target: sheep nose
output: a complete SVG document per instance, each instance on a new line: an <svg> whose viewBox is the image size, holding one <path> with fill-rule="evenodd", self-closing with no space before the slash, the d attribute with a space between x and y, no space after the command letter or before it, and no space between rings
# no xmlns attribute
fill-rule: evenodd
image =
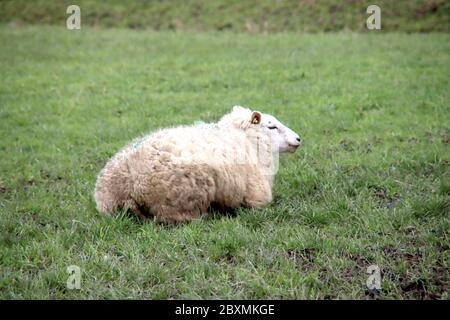
<svg viewBox="0 0 450 320"><path fill-rule="evenodd" d="M297 142L300 142L301 141L300 137L298 137L296 138Z"/></svg>

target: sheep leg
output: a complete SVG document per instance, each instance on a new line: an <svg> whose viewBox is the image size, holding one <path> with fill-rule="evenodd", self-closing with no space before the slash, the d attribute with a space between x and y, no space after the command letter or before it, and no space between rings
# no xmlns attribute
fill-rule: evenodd
<svg viewBox="0 0 450 320"><path fill-rule="evenodd" d="M142 210L140 206L133 200L131 199L132 200L128 200L124 206L124 209L127 210L131 211L134 214L143 220L145 220L149 218L148 214Z"/></svg>
<svg viewBox="0 0 450 320"><path fill-rule="evenodd" d="M272 201L272 191L269 183L263 180L260 180L260 183L253 183L248 186L246 194L243 205L249 208L260 208L266 205Z"/></svg>

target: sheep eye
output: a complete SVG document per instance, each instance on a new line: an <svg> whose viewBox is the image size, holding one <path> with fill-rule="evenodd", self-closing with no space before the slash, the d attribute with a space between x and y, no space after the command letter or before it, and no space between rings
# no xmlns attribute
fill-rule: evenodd
<svg viewBox="0 0 450 320"><path fill-rule="evenodd" d="M277 129L277 127L275 126L269 126L268 128L272 130L275 129Z"/></svg>

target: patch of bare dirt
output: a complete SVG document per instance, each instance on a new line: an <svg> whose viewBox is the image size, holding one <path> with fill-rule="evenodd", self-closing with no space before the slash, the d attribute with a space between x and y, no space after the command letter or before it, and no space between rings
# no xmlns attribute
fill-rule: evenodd
<svg viewBox="0 0 450 320"><path fill-rule="evenodd" d="M307 248L303 249L290 249L286 251L286 255L288 258L293 260L298 266L301 270L306 271L313 269L315 260L316 252L317 250L313 248Z"/></svg>
<svg viewBox="0 0 450 320"><path fill-rule="evenodd" d="M389 194L387 190L384 188L376 186L372 186L368 188L370 188L374 197L378 200L378 207L383 208L393 209L396 205L397 206L401 199L398 194L392 194L394 195Z"/></svg>

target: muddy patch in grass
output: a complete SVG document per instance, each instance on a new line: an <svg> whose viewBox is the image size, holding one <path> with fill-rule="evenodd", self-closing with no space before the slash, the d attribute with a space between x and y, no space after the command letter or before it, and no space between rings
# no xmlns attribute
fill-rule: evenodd
<svg viewBox="0 0 450 320"><path fill-rule="evenodd" d="M431 300L439 299L439 296L435 294L431 293L427 290L428 284L426 280L422 279L417 279L417 280L410 282L402 284L401 285L401 289L404 297L408 299L412 299Z"/></svg>
<svg viewBox="0 0 450 320"><path fill-rule="evenodd" d="M362 269L367 267L373 264L373 263L369 261L369 259L365 257L361 254L355 253L350 253L345 255L347 258L355 262L358 268Z"/></svg>
<svg viewBox="0 0 450 320"><path fill-rule="evenodd" d="M418 267L422 258L422 252L418 249L412 252L410 251L406 251L390 246L385 246L382 250L385 255L391 260L394 260L397 264L401 261L408 263L408 269L405 274L398 274L390 273L389 277L392 281L397 283L400 287L402 296L406 299L420 299L425 300L436 299L440 299L442 295L447 292L450 285L448 270L445 266L445 263L442 258L438 259L435 265L430 268L431 276L429 278L418 277L414 280L413 274L419 275Z"/></svg>
<svg viewBox="0 0 450 320"><path fill-rule="evenodd" d="M369 190L370 189L372 194L375 198L376 199L378 204L377 206L378 208L382 208L393 209L394 208L400 203L401 199L399 195L397 193L393 194L389 194L387 190L385 188L377 186L369 186Z"/></svg>
<svg viewBox="0 0 450 320"><path fill-rule="evenodd" d="M308 271L314 268L314 264L317 252L317 249L313 248L305 248L303 249L288 249L285 254L288 259L293 260L299 269L303 271Z"/></svg>
<svg viewBox="0 0 450 320"><path fill-rule="evenodd" d="M416 252L410 253L412 252L406 252L391 246L386 246L384 247L383 248L383 253L391 259L400 260L406 261L412 263L416 263L420 260L422 256L421 252L417 248Z"/></svg>
<svg viewBox="0 0 450 320"><path fill-rule="evenodd" d="M218 258L218 262L220 262L228 264L236 264L237 262L237 258L232 254L228 252L222 255Z"/></svg>

